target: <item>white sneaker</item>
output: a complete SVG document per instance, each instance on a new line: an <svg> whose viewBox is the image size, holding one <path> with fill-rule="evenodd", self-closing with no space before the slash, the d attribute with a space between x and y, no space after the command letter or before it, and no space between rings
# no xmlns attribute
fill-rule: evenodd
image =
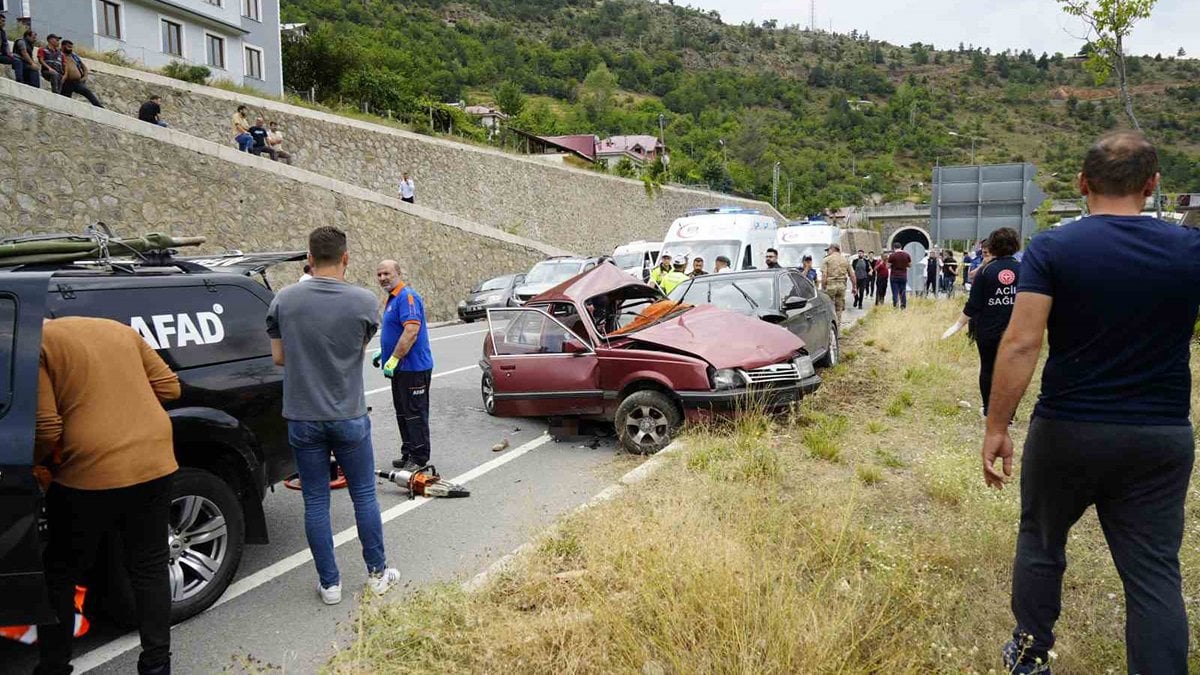
<svg viewBox="0 0 1200 675"><path fill-rule="evenodd" d="M387 592L394 584L400 580L400 572L395 568L387 568L379 573L370 575L367 582L367 586L377 595L381 595Z"/></svg>
<svg viewBox="0 0 1200 675"><path fill-rule="evenodd" d="M341 588L340 584L336 584L328 588L322 587L318 582L318 592L324 604L329 605L335 605L340 603L342 598Z"/></svg>

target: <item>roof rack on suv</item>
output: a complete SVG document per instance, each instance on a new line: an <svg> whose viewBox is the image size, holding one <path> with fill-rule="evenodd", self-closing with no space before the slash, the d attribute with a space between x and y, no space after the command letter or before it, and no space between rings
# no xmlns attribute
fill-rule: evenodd
<svg viewBox="0 0 1200 675"><path fill-rule="evenodd" d="M150 233L141 237L127 238L114 237L109 227L101 222L86 227L82 235L61 233L0 238L0 267L12 267L28 265L62 264L88 261L107 265L122 264L113 257L133 257L139 261L154 264L174 264L169 260L176 247L198 246L206 242L204 237L174 237L160 233Z"/></svg>

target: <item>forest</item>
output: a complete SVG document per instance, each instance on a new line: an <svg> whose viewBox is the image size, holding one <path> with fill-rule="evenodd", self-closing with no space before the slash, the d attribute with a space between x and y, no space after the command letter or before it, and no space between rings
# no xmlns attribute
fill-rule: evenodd
<svg viewBox="0 0 1200 675"><path fill-rule="evenodd" d="M446 103L488 104L509 114L508 126L536 134L659 134L661 120L671 162L646 169L653 179L772 199L776 164L779 172L778 205L789 217L873 201L927 201L933 165L1034 161L1044 188L1055 197L1075 197L1072 180L1087 144L1103 131L1124 125L1114 82L1098 85L1081 64L1089 46L1065 39L1058 54L981 50L968 43L937 47L929 44L893 45L863 33L835 34L768 22L727 25L716 13L648 0L412 0L403 4L376 0L283 0L283 22L306 23L305 31L283 41L285 77L288 87L326 105L389 114L426 133L448 129L438 121L449 114L455 133L475 142L509 143L506 133L491 137ZM1130 77L1141 126L1160 147L1167 192L1200 191L1200 63L1180 49L1129 58Z"/></svg>

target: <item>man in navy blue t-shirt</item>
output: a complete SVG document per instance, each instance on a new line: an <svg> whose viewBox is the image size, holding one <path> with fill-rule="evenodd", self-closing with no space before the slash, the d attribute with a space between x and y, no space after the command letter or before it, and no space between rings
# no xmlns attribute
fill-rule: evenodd
<svg viewBox="0 0 1200 675"><path fill-rule="evenodd" d="M401 458L393 461L393 467L411 471L428 464L430 459L429 408L429 391L434 364L431 352L422 297L401 281L402 274L398 262L384 259L377 267L377 282L388 293L381 323L381 355L383 374L391 380L394 409L402 438Z"/></svg>
<svg viewBox="0 0 1200 675"><path fill-rule="evenodd" d="M1000 488L1011 474L1013 449L1007 426L1036 368L1044 333L1048 328L1050 349L1024 450L1021 483L1021 518L1014 569L1012 608L1017 623L1013 640L1005 648L1006 666L1018 673L1043 673L1059 612L1067 533L1089 505L1094 505L1126 592L1126 664L1130 673L1187 673L1188 625L1182 596L1178 554L1183 533L1184 505L1195 451L1189 415L1190 388L1189 345L1200 304L1200 232L1139 214L1159 181L1156 149L1139 132L1123 131L1104 135L1088 151L1078 182L1092 215L1032 238L1022 261L1013 315L999 351L982 454L986 483ZM1003 474L993 467L1002 458Z"/></svg>

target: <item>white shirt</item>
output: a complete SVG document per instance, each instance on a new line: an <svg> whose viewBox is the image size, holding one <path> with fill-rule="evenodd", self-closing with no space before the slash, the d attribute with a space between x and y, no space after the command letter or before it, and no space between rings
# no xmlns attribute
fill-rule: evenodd
<svg viewBox="0 0 1200 675"><path fill-rule="evenodd" d="M399 188L399 193L402 198L407 199L415 197L415 184L412 178L400 181Z"/></svg>
<svg viewBox="0 0 1200 675"><path fill-rule="evenodd" d="M307 273L303 273L305 274L302 274L298 281L298 282L302 282L310 279L313 277L309 274Z"/></svg>
<svg viewBox="0 0 1200 675"><path fill-rule="evenodd" d="M278 131L268 131L268 144L279 149L283 140L282 132Z"/></svg>

